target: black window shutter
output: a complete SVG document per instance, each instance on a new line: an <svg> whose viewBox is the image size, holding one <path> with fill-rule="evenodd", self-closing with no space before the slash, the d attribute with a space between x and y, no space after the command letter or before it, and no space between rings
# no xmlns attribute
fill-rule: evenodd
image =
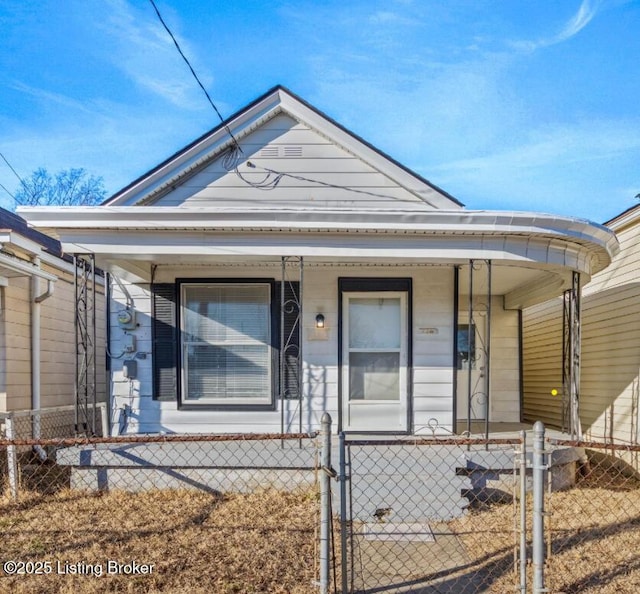
<svg viewBox="0 0 640 594"><path fill-rule="evenodd" d="M286 282L285 286L284 327L284 335L285 345L280 346L285 348L284 359L284 379L282 383L283 399L300 399L298 359L300 355L300 314L298 305L299 301L299 282ZM276 286L277 308L279 312L281 301L280 296L281 286L278 282ZM280 315L276 328L278 339L280 336Z"/></svg>
<svg viewBox="0 0 640 594"><path fill-rule="evenodd" d="M177 400L177 349L178 335L176 325L176 312L177 292L175 283L160 283L151 285L152 297L152 334L153 356L153 397L158 400L173 401Z"/></svg>

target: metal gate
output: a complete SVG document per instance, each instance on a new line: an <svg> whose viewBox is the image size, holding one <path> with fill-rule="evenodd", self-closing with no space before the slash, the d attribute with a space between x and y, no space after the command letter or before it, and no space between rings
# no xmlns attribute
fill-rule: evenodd
<svg viewBox="0 0 640 594"><path fill-rule="evenodd" d="M526 466L523 437L512 439L472 439L456 438L369 440L347 439L343 433L340 437L341 530L341 592L346 593L367 592L460 593L524 591L522 581L526 579L526 565L519 563L521 547L526 549L526 538L520 501L526 490Z"/></svg>

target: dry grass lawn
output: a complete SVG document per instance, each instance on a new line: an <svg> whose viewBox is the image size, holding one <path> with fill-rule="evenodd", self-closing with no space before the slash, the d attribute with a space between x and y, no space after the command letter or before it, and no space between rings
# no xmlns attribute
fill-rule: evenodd
<svg viewBox="0 0 640 594"><path fill-rule="evenodd" d="M0 576L0 592L33 593L161 592L234 594L247 593L304 594L316 592L318 504L315 492L286 493L269 490L260 493L219 497L203 492L168 490L136 494L117 492L93 494L63 490L56 493L23 495L18 505L0 496L0 561L52 562L52 573L45 575ZM549 495L546 528L550 529L552 553L546 566L547 586L552 593L629 594L640 592L640 479L600 457L573 489ZM514 592L514 506L510 504L487 505L446 525L444 532L459 543L464 563L445 572L442 592L475 591L503 593ZM97 565L105 569L109 560L125 563L154 564L150 575L70 575L67 567ZM420 558L416 570L424 586L431 578L425 575L430 560ZM434 545L445 551L441 534L432 545L421 545L425 550ZM531 497L527 517L531 520Z"/></svg>
<svg viewBox="0 0 640 594"><path fill-rule="evenodd" d="M0 547L2 561L52 562L51 574L8 576L0 570L0 592L31 593L53 592L66 593L129 592L134 593L170 592L175 593L280 593L303 594L315 592L315 528L318 523L315 493L287 493L268 491L247 495L232 495L221 498L201 492L169 490L137 494L121 493L89 494L65 490L54 495L25 497L17 505L0 497ZM150 575L68 575L70 565L84 569L90 564L99 564L106 571L108 559L124 563L154 564Z"/></svg>
<svg viewBox="0 0 640 594"><path fill-rule="evenodd" d="M551 593L618 594L637 594L640 590L640 482L637 477L621 472L615 466L609 467L599 458L599 466L592 467L588 475L579 481L577 488L553 493L547 497L546 528L551 530L551 552L546 565L546 585ZM471 514L452 523L451 528L461 539L472 559L476 559L475 569L487 576L488 591L499 593L513 592L514 578L513 547L514 536L510 529L513 525L513 507L508 506L495 506ZM531 538L531 501L529 497L527 516L529 520L527 537ZM528 582L531 586L532 574L529 566Z"/></svg>

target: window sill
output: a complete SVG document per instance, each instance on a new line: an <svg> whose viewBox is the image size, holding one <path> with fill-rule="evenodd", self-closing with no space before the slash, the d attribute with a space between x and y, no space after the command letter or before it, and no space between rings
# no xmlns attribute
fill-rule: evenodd
<svg viewBox="0 0 640 594"><path fill-rule="evenodd" d="M227 404L211 402L201 403L187 402L189 403L180 402L178 405L178 410L191 411L219 411L240 412L263 411L267 412L276 410L276 406L275 402L257 404L241 404L237 403Z"/></svg>

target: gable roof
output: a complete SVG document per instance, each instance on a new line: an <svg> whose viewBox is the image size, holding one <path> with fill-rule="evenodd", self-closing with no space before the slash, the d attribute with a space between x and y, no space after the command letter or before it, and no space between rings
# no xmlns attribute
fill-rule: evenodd
<svg viewBox="0 0 640 594"><path fill-rule="evenodd" d="M158 200L215 161L223 158L227 153L278 115L283 114L302 124L313 132L381 174L404 192L418 207L430 209L458 209L463 206L457 199L379 150L282 86L276 86L250 104L161 163L106 200L102 205L115 206L129 206L151 204L159 204ZM306 182L316 183L316 188L333 187L347 192L374 193L355 189L351 187L304 178ZM282 173L292 179L296 176L285 169ZM249 182L243 189L253 188Z"/></svg>

